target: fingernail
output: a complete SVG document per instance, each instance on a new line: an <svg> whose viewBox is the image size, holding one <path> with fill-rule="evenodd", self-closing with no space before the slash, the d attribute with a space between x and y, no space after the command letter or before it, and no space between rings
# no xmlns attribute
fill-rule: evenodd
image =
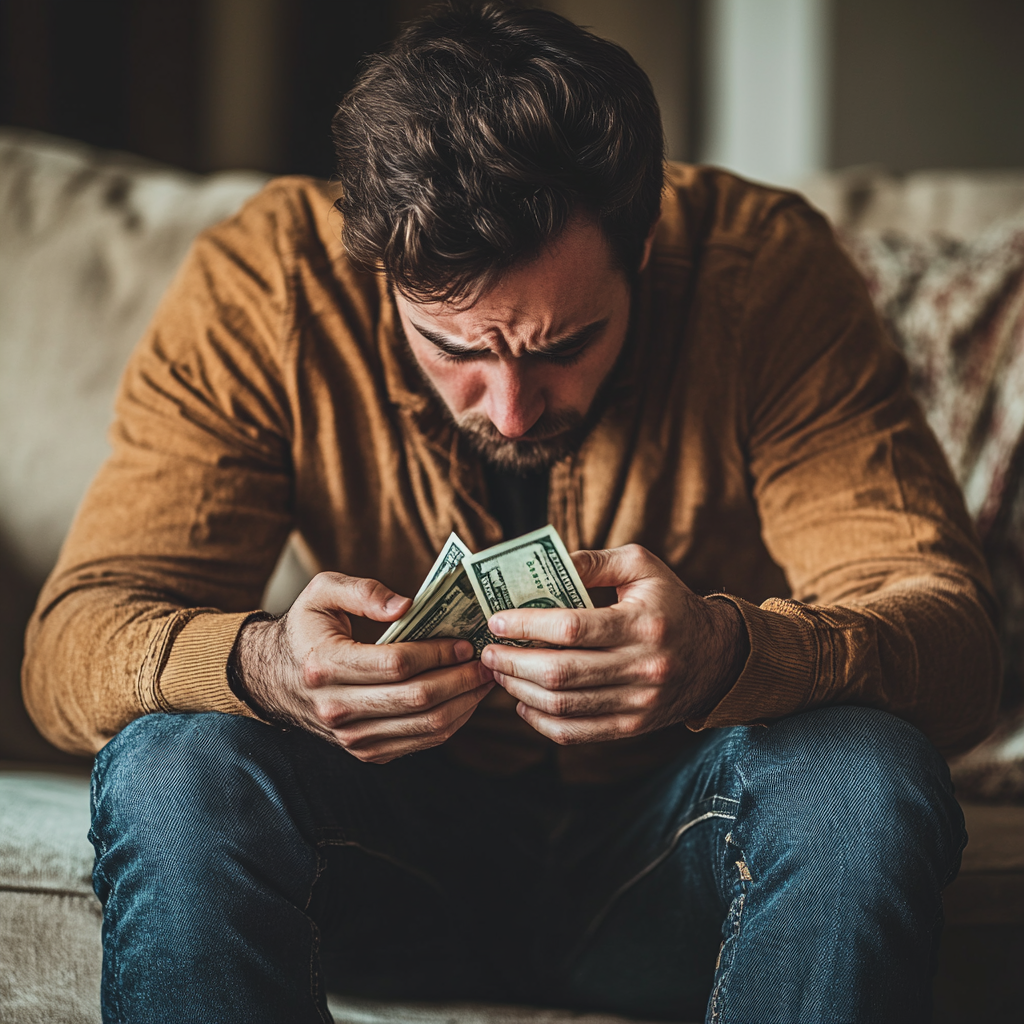
<svg viewBox="0 0 1024 1024"><path fill-rule="evenodd" d="M493 666L495 656L489 645L485 647L481 656L481 660L483 664L489 667Z"/></svg>
<svg viewBox="0 0 1024 1024"><path fill-rule="evenodd" d="M489 622L489 627L492 633L499 635L503 635L505 631L506 625L505 620L499 615L491 618Z"/></svg>
<svg viewBox="0 0 1024 1024"><path fill-rule="evenodd" d="M407 599L399 595L396 594L391 596L385 604L384 609L387 614L392 614L398 611L400 607L404 604Z"/></svg>
<svg viewBox="0 0 1024 1024"><path fill-rule="evenodd" d="M473 645L467 641L463 640L459 640L455 645L454 649L457 658L461 661L466 661L473 657L474 651Z"/></svg>

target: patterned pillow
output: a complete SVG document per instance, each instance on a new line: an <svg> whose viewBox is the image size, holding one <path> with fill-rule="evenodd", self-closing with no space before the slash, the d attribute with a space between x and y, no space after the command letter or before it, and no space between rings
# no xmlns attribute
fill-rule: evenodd
<svg viewBox="0 0 1024 1024"><path fill-rule="evenodd" d="M958 479L981 538L1003 612L1002 633L1006 678L1003 719L995 734L953 765L961 794L978 798L1024 800L1024 716L1014 709L1024 698L1024 357L1024 215L998 224L974 241L966 242L937 236L915 237L884 231L843 234L843 242L865 276L874 301L893 338L909 360L913 387Z"/></svg>

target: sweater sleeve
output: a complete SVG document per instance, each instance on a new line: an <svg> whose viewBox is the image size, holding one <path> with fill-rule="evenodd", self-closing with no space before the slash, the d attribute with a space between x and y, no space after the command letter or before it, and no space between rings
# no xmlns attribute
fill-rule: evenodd
<svg viewBox="0 0 1024 1024"><path fill-rule="evenodd" d="M232 219L199 237L131 359L120 386L111 433L112 452L87 493L28 627L23 675L25 702L39 729L61 749L93 753L134 718L153 711L218 711L252 714L230 689L225 668L240 626L259 599L291 526L290 413L281 373L291 324L287 200L276 199L272 185Z"/></svg>
<svg viewBox="0 0 1024 1024"><path fill-rule="evenodd" d="M787 575L793 599L771 599L757 606L731 596L747 627L751 651L742 674L721 703L691 728L760 723L815 707L844 703L884 709L914 723L943 751L972 746L991 729L999 699L1000 671L991 582L966 510L943 455L909 390L906 363L885 335L860 276L840 248L825 221L794 198L769 219L738 304L742 423L752 487L768 551Z"/></svg>

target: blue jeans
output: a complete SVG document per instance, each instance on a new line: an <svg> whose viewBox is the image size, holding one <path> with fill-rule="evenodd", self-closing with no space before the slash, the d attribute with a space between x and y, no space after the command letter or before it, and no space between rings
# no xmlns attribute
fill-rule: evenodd
<svg viewBox="0 0 1024 1024"><path fill-rule="evenodd" d="M931 977L942 920L940 892L956 874L966 834L943 759L915 728L886 713L845 706L799 714L768 727L705 732L674 762L636 783L567 787L549 764L503 780L454 766L439 749L379 766L364 764L312 736L217 713L148 716L131 723L99 753L93 778L94 887L104 906L103 1012L105 1021L328 1021L324 989L398 998L460 998L541 1003L655 1018L742 1022L914 1022L929 1018Z"/></svg>

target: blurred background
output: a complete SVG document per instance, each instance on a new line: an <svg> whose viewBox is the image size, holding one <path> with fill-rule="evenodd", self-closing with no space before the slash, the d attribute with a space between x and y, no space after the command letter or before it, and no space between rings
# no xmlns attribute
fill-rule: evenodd
<svg viewBox="0 0 1024 1024"><path fill-rule="evenodd" d="M671 157L722 164L757 179L789 184L827 168L875 163L897 172L926 168L1003 168L1024 166L1024 2L1017 0L549 0L545 5L625 45L649 73L660 98ZM332 165L327 126L335 103L351 82L360 58L380 47L426 4L412 0L0 0L0 123L35 128L199 171L239 168L330 175Z"/></svg>

